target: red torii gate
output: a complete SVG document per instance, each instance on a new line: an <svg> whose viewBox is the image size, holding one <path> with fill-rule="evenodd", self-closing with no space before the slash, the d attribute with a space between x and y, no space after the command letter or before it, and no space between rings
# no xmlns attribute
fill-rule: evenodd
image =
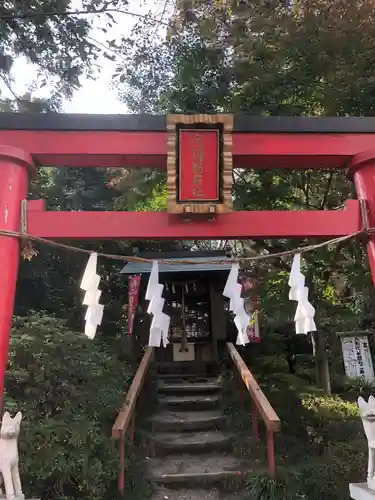
<svg viewBox="0 0 375 500"><path fill-rule="evenodd" d="M40 200L27 202L27 231L30 235L52 239L221 239L331 237L348 235L364 229L359 200L348 200L342 211L231 211L231 191L232 168L253 169L279 168L304 169L347 168L354 181L359 199L366 200L368 227L375 227L375 118L258 117L242 115L173 115L169 116L32 114L0 113L0 231L20 231L22 203L27 197L29 177L35 175L35 166L42 165L68 167L148 167L168 170L168 212L49 212L44 210L44 202ZM0 291L0 392L2 396L19 259L19 238L7 235L0 235L0 263L2 277ZM375 236L370 234L367 247L373 280L375 285Z"/></svg>

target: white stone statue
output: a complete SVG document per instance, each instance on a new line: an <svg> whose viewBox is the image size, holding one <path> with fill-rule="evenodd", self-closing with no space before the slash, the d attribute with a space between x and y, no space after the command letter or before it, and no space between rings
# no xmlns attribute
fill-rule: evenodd
<svg viewBox="0 0 375 500"><path fill-rule="evenodd" d="M371 395L367 402L361 397L358 398L358 405L365 433L368 443L368 461L367 482L368 488L375 491L375 398Z"/></svg>
<svg viewBox="0 0 375 500"><path fill-rule="evenodd" d="M3 482L5 488L6 500L24 500L19 472L18 439L22 417L22 413L19 411L13 419L8 412L3 415L0 433L0 486Z"/></svg>

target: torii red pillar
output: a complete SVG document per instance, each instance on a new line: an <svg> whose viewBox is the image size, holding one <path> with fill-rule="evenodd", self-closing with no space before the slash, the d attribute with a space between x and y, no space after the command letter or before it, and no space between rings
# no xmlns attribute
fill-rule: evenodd
<svg viewBox="0 0 375 500"><path fill-rule="evenodd" d="M33 161L29 154L20 149L8 146L0 146L0 230L20 231L21 215L21 201L27 198L29 179L29 175L34 173ZM7 236L0 236L0 354L0 410L3 403L4 380L8 354L9 340L13 311L19 261L19 238Z"/></svg>
<svg viewBox="0 0 375 500"><path fill-rule="evenodd" d="M350 160L348 172L349 176L354 182L358 198L366 201L368 223L370 228L375 228L375 149L357 154ZM373 283L375 287L375 234L370 234L367 244L367 250L369 262Z"/></svg>

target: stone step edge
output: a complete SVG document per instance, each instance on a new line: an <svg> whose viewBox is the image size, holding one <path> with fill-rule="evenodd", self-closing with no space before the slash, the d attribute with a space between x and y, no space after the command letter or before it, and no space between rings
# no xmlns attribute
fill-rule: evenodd
<svg viewBox="0 0 375 500"><path fill-rule="evenodd" d="M159 394L172 395L178 394L183 395L200 395L216 393L220 393L222 390L222 386L216 385L196 385L190 384L192 385L184 385L180 386L176 385L172 386L173 385L159 386L157 387L157 391Z"/></svg>
<svg viewBox="0 0 375 500"><path fill-rule="evenodd" d="M174 394L162 395L158 400L159 403L174 404L189 402L199 403L204 402L202 403L213 401L220 401L223 399L221 393L217 394L208 394L206 395L202 394L196 395L190 394L178 395Z"/></svg>
<svg viewBox="0 0 375 500"><path fill-rule="evenodd" d="M173 426L183 427L184 425L188 428L198 425L220 423L226 419L226 414L217 412L219 413L216 415L203 415L199 418L194 418L190 420L184 420L182 416L180 420L177 416L177 418L171 419L167 417L163 418L157 414L150 417L147 421L154 425L171 426L171 430ZM183 413L182 411L178 413Z"/></svg>
<svg viewBox="0 0 375 500"><path fill-rule="evenodd" d="M203 441L207 443L214 442L220 442L224 440L228 440L233 439L235 435L231 432L212 430L214 431L194 431L189 433L169 432L146 432L145 435L147 435L150 440L169 444L175 442L175 439L179 436L185 436L189 435L190 437L201 434L212 433L212 436L206 436L210 438L214 436L217 438L212 440L210 439ZM194 443L202 444L201 440L197 441L190 441L189 445L190 444ZM170 437L172 437L172 441L167 440Z"/></svg>
<svg viewBox="0 0 375 500"><path fill-rule="evenodd" d="M224 435L219 438L221 439L214 439L191 441L190 440L174 441L165 440L156 433L153 435L149 435L148 441L154 456L162 456L159 454L167 454L167 455L180 453L203 454L208 451L221 450L227 450L232 449L233 443L233 435ZM191 433L177 433L175 434L182 438Z"/></svg>
<svg viewBox="0 0 375 500"><path fill-rule="evenodd" d="M177 434L178 433L185 436L196 432L211 431L218 431L222 430L223 425L223 421L217 420L218 421L206 422L207 423L200 422L193 424L189 426L185 425L172 424L168 427L162 424L153 424L151 428L152 434L155 434L165 432L169 430Z"/></svg>
<svg viewBox="0 0 375 500"><path fill-rule="evenodd" d="M236 477L239 479L246 477L249 472L238 470L232 471L222 471L208 472L196 473L170 474L154 475L152 474L148 475L148 479L152 482L159 484L173 484L196 483L215 482L223 480L228 478L232 478Z"/></svg>
<svg viewBox="0 0 375 500"><path fill-rule="evenodd" d="M245 500L246 496L243 490L232 493L226 493L220 492L220 489L211 486L214 485L204 485L192 489L188 487L180 488L174 488L170 486L155 485L153 494L150 500L181 500L182 497L185 500Z"/></svg>
<svg viewBox="0 0 375 500"><path fill-rule="evenodd" d="M175 379L176 380L195 380L199 379L200 380L202 379L214 381L218 380L219 376L215 374L209 375L211 374L200 373L202 374L192 373L168 373L166 374L160 373L156 375L157 379L161 381L167 381Z"/></svg>

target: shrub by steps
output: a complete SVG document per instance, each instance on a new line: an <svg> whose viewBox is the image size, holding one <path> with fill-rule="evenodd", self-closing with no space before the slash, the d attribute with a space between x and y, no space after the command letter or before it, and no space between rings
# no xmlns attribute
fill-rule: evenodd
<svg viewBox="0 0 375 500"><path fill-rule="evenodd" d="M330 396L325 396L320 389L306 383L306 377L288 373L286 369L279 371L284 363L274 355L267 358L259 359L254 373L263 390L275 409L281 421L281 432L275 435L275 445L277 473L275 478L270 478L266 469L266 442L262 423L260 423L261 437L260 442L255 442L252 436L251 423L251 396L245 397L244 408L239 408L238 395L239 381L230 374L225 378L224 399L227 408L228 424L236 437L235 450L238 456L251 456L258 467L247 478L247 499L252 500L288 500L297 499L320 500L348 500L348 482L364 480L367 466L367 446L360 418L351 390Z"/></svg>

